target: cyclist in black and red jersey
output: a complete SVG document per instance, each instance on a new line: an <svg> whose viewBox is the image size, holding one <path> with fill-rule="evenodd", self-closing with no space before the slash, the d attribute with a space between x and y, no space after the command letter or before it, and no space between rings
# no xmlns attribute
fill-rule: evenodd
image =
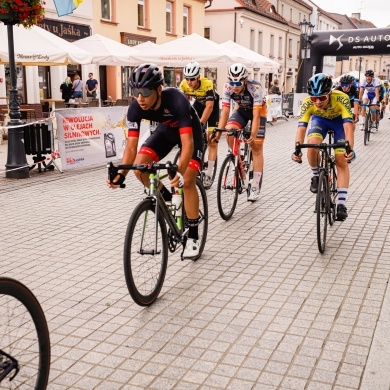
<svg viewBox="0 0 390 390"><path fill-rule="evenodd" d="M251 120L251 136L246 142L252 147L253 157L253 165L254 169L250 195L248 196L248 200L253 202L258 199L260 191L259 187L262 175L264 162L263 151L263 146L265 135L265 123L260 125L260 115L263 104L263 94L261 84L254 80L248 80L248 72L246 66L240 63L231 65L228 71L228 76L229 82L224 85L222 97L222 110L220 119L218 125L219 127L228 129L237 128L241 129L245 127L249 120ZM237 104L237 108L233 113L229 118L231 100ZM232 135L228 139L229 146L232 146Z"/></svg>
<svg viewBox="0 0 390 390"><path fill-rule="evenodd" d="M127 115L128 137L123 157L122 164L142 164L163 159L179 142L182 146L181 157L179 162L177 175L170 182L171 187L183 186L184 194L184 206L188 217L189 231L187 243L183 254L183 258L193 258L199 254L200 241L198 235L199 213L199 199L196 187L196 178L202 155L202 130L198 116L183 93L175 88L162 88L164 79L160 69L155 64L146 63L135 68L130 77L130 86L135 99L129 107ZM137 149L140 132L140 123L142 119L158 122L156 129L143 144L137 155ZM117 188L124 181L128 171L122 170L112 184L107 178L107 185L111 188ZM136 176L144 185L148 186L148 174L134 171ZM172 196L169 190L163 187L160 192L165 200L169 201Z"/></svg>

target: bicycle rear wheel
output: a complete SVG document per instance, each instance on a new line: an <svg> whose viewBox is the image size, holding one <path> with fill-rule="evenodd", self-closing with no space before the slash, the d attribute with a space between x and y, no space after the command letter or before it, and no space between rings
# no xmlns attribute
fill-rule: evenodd
<svg viewBox="0 0 390 390"><path fill-rule="evenodd" d="M23 389L30 388L39 390L46 389L48 383L50 367L50 338L46 320L42 308L34 295L26 286L14 279L1 277L0 282L0 389Z"/></svg>
<svg viewBox="0 0 390 390"><path fill-rule="evenodd" d="M190 260L197 261L201 256L204 250L205 244L207 239L208 227L208 203L207 198L206 191L200 179L196 177L196 186L199 198L199 217L198 234L201 241L200 245L199 254L195 257ZM187 230L188 227L187 218L184 209L184 213L185 219L184 225Z"/></svg>
<svg viewBox="0 0 390 390"><path fill-rule="evenodd" d="M163 215L159 212L157 224L156 223L155 205L152 199L144 199L134 210L129 221L126 233L124 247L124 269L127 286L130 294L135 303L141 306L149 306L156 300L162 288L166 273L168 258L168 239L166 225Z"/></svg>
<svg viewBox="0 0 390 390"><path fill-rule="evenodd" d="M238 171L235 166L235 157L232 155L228 155L222 164L219 175L217 193L217 203L219 212L223 220L229 220L232 216L236 207L239 190L239 182Z"/></svg>
<svg viewBox="0 0 390 390"><path fill-rule="evenodd" d="M320 253L324 253L326 243L327 229L328 218L329 204L329 194L328 179L323 170L320 174L319 179L318 190L316 198L317 229L317 238L318 248Z"/></svg>

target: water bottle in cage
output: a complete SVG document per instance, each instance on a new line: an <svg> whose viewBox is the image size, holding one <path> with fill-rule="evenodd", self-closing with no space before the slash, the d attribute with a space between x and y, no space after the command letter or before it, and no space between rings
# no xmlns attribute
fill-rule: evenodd
<svg viewBox="0 0 390 390"><path fill-rule="evenodd" d="M182 196L177 192L179 191L175 191L175 192L172 196L172 208L174 212L175 217L179 217L182 216Z"/></svg>

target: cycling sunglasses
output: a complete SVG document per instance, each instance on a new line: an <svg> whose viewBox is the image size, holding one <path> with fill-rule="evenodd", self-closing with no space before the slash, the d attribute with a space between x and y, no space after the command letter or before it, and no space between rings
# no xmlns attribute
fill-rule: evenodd
<svg viewBox="0 0 390 390"><path fill-rule="evenodd" d="M311 101L315 103L318 99L321 103L322 102L326 101L329 95L328 93L327 95L315 96L310 96Z"/></svg>
<svg viewBox="0 0 390 390"><path fill-rule="evenodd" d="M349 87L352 85L347 83L343 83L342 82L341 87Z"/></svg>
<svg viewBox="0 0 390 390"><path fill-rule="evenodd" d="M187 78L186 76L185 80L188 81L193 81L197 80L197 77Z"/></svg>
<svg viewBox="0 0 390 390"><path fill-rule="evenodd" d="M132 94L134 97L138 97L140 93L143 97L147 97L151 96L154 90L153 89L145 88L132 88Z"/></svg>
<svg viewBox="0 0 390 390"><path fill-rule="evenodd" d="M243 82L239 81L235 82L234 81L230 81L229 84L230 86L235 87L239 87L243 85Z"/></svg>

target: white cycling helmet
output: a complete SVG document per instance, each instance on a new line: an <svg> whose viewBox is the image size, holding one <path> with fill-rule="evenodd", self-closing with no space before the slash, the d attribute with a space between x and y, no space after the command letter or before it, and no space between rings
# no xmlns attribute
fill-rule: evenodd
<svg viewBox="0 0 390 390"><path fill-rule="evenodd" d="M193 61L189 63L188 63L183 70L183 73L186 78L191 78L199 76L201 69L199 62Z"/></svg>
<svg viewBox="0 0 390 390"><path fill-rule="evenodd" d="M389 84L389 81L387 80L383 80L383 84Z"/></svg>
<svg viewBox="0 0 390 390"><path fill-rule="evenodd" d="M246 66L240 63L235 63L229 67L228 74L229 81L238 82L248 77L248 72Z"/></svg>

